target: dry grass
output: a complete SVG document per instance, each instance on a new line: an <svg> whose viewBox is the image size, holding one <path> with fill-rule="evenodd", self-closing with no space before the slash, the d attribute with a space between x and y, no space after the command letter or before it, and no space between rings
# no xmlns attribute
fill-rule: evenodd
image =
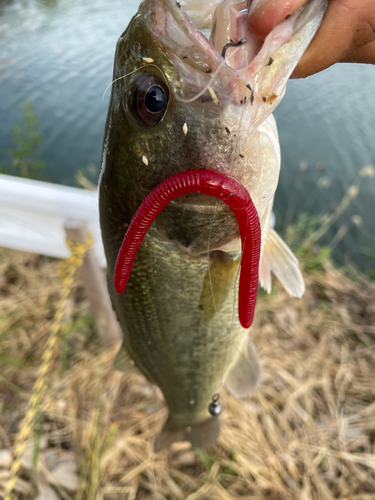
<svg viewBox="0 0 375 500"><path fill-rule="evenodd" d="M157 455L153 454L153 442L167 414L159 392L138 376L121 374L110 369L113 354L103 351L95 334L88 305L79 285L72 294L53 371L49 376L49 388L25 454L15 499L66 499L221 499L334 499L367 500L375 498L375 284L360 278L354 283L326 263L324 272L306 274L307 293L302 300L290 299L278 285L274 294L260 298L251 337L256 345L263 365L263 380L255 396L250 401L239 401L223 393L222 433L218 445L208 450L192 450L183 443ZM26 406L49 331L61 285L58 263L39 256L2 250L0 256L0 477L0 494L9 474L9 453Z"/></svg>

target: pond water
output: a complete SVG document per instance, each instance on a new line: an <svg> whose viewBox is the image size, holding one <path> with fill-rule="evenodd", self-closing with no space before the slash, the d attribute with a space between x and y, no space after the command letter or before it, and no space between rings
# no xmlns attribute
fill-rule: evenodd
<svg viewBox="0 0 375 500"><path fill-rule="evenodd" d="M102 100L103 91L111 81L114 53L116 41L137 9L138 0L0 0L0 163L9 163L9 158L2 152L12 144L12 126L22 115L19 105L27 99L32 100L44 140L40 148L46 162L46 180L74 185L76 171L80 169L94 180L98 178L103 133L110 93ZM320 215L326 210L335 210L355 178L362 180L359 194L329 232L324 240L328 243L339 229L344 235L336 249L337 259L351 258L365 269L373 265L373 258L365 255L375 255L373 242L375 231L374 202L375 178L357 176L363 167L375 164L375 66L341 64L308 79L289 82L286 96L275 113L278 124L282 153L282 171L275 201L275 210L279 227L304 212Z"/></svg>

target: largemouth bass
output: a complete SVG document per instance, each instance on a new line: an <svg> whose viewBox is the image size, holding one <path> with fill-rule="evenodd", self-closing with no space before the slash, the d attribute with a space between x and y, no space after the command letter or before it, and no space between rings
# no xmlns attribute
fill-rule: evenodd
<svg viewBox="0 0 375 500"><path fill-rule="evenodd" d="M154 447L159 450L178 440L189 440L193 446L207 446L215 443L219 433L217 393L225 381L229 391L240 398L252 395L259 381L260 367L255 348L248 339L248 324L238 317L238 277L246 231L241 236L235 215L229 207L229 197L236 193L227 192L228 204L207 194L189 192L177 198L172 196L149 229L138 251L124 293L120 278L115 288L115 266L123 261L123 239L136 213L138 218L129 231L133 234L142 223L137 210L151 210L156 187L169 189L169 179L187 172L203 170L208 176L217 174L226 179L234 179L250 196L256 212L260 230L258 257L252 263L261 284L268 292L271 288L271 271L279 278L291 296L300 297L305 290L297 259L270 226L271 211L280 168L280 152L276 126L272 113L284 95L286 82L319 26L328 0L311 0L295 14L276 27L262 44L246 28L251 2L213 1L205 3L188 0L180 3L172 0L144 0L117 44L111 97L104 139L100 187L100 212L102 233L108 266L108 284L114 308L124 334L123 345L116 361L117 368L129 358L150 381L161 388L169 409L169 417Z"/></svg>

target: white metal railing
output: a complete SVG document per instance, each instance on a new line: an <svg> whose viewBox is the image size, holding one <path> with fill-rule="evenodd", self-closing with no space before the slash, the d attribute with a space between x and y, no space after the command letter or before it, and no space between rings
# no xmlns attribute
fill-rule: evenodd
<svg viewBox="0 0 375 500"><path fill-rule="evenodd" d="M38 181L0 174L0 246L61 258L66 258L71 254L65 242L66 237L64 226L70 220L85 221L94 236L95 242L95 253L101 266L105 267L106 263L99 225L98 195L96 192Z"/></svg>

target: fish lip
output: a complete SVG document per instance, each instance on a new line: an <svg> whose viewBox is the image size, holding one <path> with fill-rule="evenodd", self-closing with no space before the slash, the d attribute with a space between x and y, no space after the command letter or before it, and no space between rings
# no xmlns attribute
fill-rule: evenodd
<svg viewBox="0 0 375 500"><path fill-rule="evenodd" d="M198 196L194 196L190 197L195 200L190 202L189 201L178 199L171 201L169 205L180 209L181 208L195 212L215 215L219 212L225 212L228 210L226 206L215 199L206 195L199 194ZM208 201L213 201L210 203L196 203L195 199L204 199Z"/></svg>
<svg viewBox="0 0 375 500"><path fill-rule="evenodd" d="M214 215L220 212L227 212L227 207L217 199L197 192L196 192L180 196L169 203L168 206L180 209L185 209L193 212L197 212ZM142 197L144 200L154 189L145 191ZM224 173L218 169L210 168L201 170L212 170L220 173ZM233 176L227 176L232 178L242 185L241 180ZM251 191L245 186L249 192ZM200 202L204 200L204 203ZM164 180L168 178L167 176Z"/></svg>
<svg viewBox="0 0 375 500"><path fill-rule="evenodd" d="M192 211L196 211L212 215L228 211L226 205L216 198L203 194L198 191L180 196L169 202L168 206L173 206L177 208L181 208ZM218 166L212 166L201 168L197 167L193 170L212 171L232 179L236 182L240 184L251 194L253 186L245 184L241 175L237 176L227 172L228 169L221 168ZM170 177L179 173L181 174L190 169L182 169L182 170L162 179L159 183L166 181ZM150 189L145 189L143 192L142 199L145 199L155 188Z"/></svg>
<svg viewBox="0 0 375 500"><path fill-rule="evenodd" d="M184 2L181 2L173 0L145 0L145 3L153 4L157 1L161 2L165 7L163 10L166 15L167 10L172 16L174 20L182 30L186 36L188 38L193 41L211 58L213 63L220 64L227 60L223 55L223 48L217 49L213 44L192 21L187 12L189 9L185 9ZM226 69L236 74L236 71L227 62L225 63ZM220 1L212 6L212 17ZM161 31L154 29L154 34L157 36L161 34Z"/></svg>
<svg viewBox="0 0 375 500"><path fill-rule="evenodd" d="M173 0L145 0L142 5L144 13L148 19L150 27L153 33L163 45L168 45L167 40L167 34L168 28L176 30L180 27L180 48L183 41L188 44L185 49L191 52L195 49L200 49L209 58L209 66L216 66L223 62L223 58L221 54L213 45L210 41L199 29L195 27L189 16L180 3ZM167 26L169 13L173 19L169 18L169 24L175 23L174 27ZM170 53L173 53L172 44L168 47ZM227 64L227 69L235 73ZM178 33L173 34L178 36ZM215 4L213 11L216 7Z"/></svg>

